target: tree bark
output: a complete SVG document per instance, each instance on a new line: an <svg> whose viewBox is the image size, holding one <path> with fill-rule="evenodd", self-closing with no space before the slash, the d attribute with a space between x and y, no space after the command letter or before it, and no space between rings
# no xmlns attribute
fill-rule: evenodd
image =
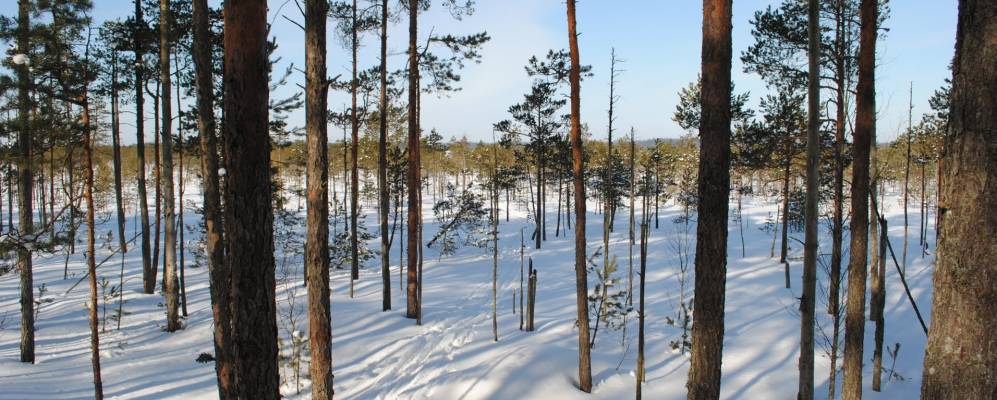
<svg viewBox="0 0 997 400"><path fill-rule="evenodd" d="M380 65L379 128L378 155L378 185L379 219L381 236L382 286L382 311L391 310L390 267L390 244L388 236L388 217L390 206L390 194L387 179L387 126L388 122L387 75L387 38L388 12L388 0L382 0L381 6Z"/></svg>
<svg viewBox="0 0 997 400"><path fill-rule="evenodd" d="M305 253L308 298L309 342L311 350L310 374L312 378L312 399L332 399L334 394L331 358L331 321L329 275L328 210L328 161L326 57L326 22L328 11L328 2L324 0L308 0L306 4L305 26L306 76L307 206L307 235Z"/></svg>
<svg viewBox="0 0 997 400"><path fill-rule="evenodd" d="M18 142L19 156L17 160L18 172L18 209L19 221L18 234L25 238L33 233L33 213L32 200L33 172L31 167L32 151L32 136L29 123L30 102L29 93L30 87L29 66L26 62L17 68L19 117L20 127ZM20 305L21 313L20 362L34 363L35 359L34 293L32 263L32 253L29 246L24 246L18 252L18 268L20 272ZM17 41L18 53L30 55L30 5L28 0L20 0L18 4L19 11Z"/></svg>
<svg viewBox="0 0 997 400"><path fill-rule="evenodd" d="M144 23L141 5L139 0L135 0L135 24L132 37L136 62L134 70L135 78L134 86L135 92L136 122L136 151L138 160L137 171L137 185L140 214L142 262L143 268L143 289L145 294L152 294L155 289L155 278L156 272L153 266L151 257L150 230L146 184L146 165L144 135L144 97L143 88L144 84L143 71L143 33L140 25Z"/></svg>
<svg viewBox="0 0 997 400"><path fill-rule="evenodd" d="M580 117L580 70L578 38L576 26L576 13L575 0L567 0L568 35L570 52L570 68L569 72L570 90L570 132L572 152L572 159L575 208L575 262L577 319L579 335L578 341L579 349L579 389L585 392L591 392L592 384L589 339L589 322L587 298L588 290L586 264L586 212L584 178L584 157Z"/></svg>
<svg viewBox="0 0 997 400"><path fill-rule="evenodd" d="M93 154L93 144L89 124L89 107L86 93L87 89L84 83L84 92L81 104L82 110L81 124L83 130L85 166L85 178L84 195L87 206L87 263L90 291L88 312L91 341L91 362L95 394L95 399L99 400L103 399L100 359L97 306L98 308L95 250L95 213L93 196L94 182Z"/></svg>
<svg viewBox="0 0 997 400"><path fill-rule="evenodd" d="M801 328L798 396L798 400L812 400L814 396L814 336L818 233L818 206L819 186L818 165L820 161L819 154L820 104L820 89L819 85L820 59L819 9L817 0L808 0L808 55L809 59L808 90L807 167L805 217L805 238L801 309Z"/></svg>
<svg viewBox="0 0 997 400"><path fill-rule="evenodd" d="M853 136L853 158L851 188L851 203L852 217L850 223L851 238L845 323L845 344L844 348L842 400L859 400L862 396L862 371L864 336L866 282L867 272L869 189L869 164L871 139L875 134L875 49L877 32L878 0L862 0L860 4L861 25L857 91L856 126Z"/></svg>
<svg viewBox="0 0 997 400"><path fill-rule="evenodd" d="M951 97L951 120L943 151L939 204L940 218L930 332L926 349L921 397L929 399L997 398L997 336L992 334L997 322L997 249L990 234L997 229L997 187L992 183L997 171L997 104L993 95L997 90L997 39L997 4L991 1L963 0L959 2L959 15Z"/></svg>
<svg viewBox="0 0 997 400"><path fill-rule="evenodd" d="M216 131L216 122L214 114L214 85L212 73L212 43L208 15L207 0L194 0L192 5L194 30L192 55L194 59L198 114L198 130L200 134L201 166L205 235L204 239L208 261L212 310L214 325L213 330L215 353L215 366L220 399L233 399L237 396L235 390L230 305L230 270L225 262L224 245L224 236L222 226Z"/></svg>
<svg viewBox="0 0 997 400"><path fill-rule="evenodd" d="M409 0L409 25L408 120L408 147L409 157L407 169L408 203L407 221L408 225L407 264L407 304L406 317L417 319L421 313L421 299L418 295L418 281L422 278L417 273L421 245L420 241L421 209L421 180L420 135L417 105L419 96L418 69L417 26L419 4L419 0Z"/></svg>
<svg viewBox="0 0 997 400"><path fill-rule="evenodd" d="M166 331L171 332L181 329L179 318L179 288L176 267L176 241L175 208L173 173L172 135L171 133L172 119L170 61L170 38L171 32L169 0L160 0L160 70L162 111L161 150L162 169L160 173L163 185L164 237L164 287L167 318Z"/></svg>
<svg viewBox="0 0 997 400"><path fill-rule="evenodd" d="M698 186L698 217L695 262L695 293L693 314L691 361L687 386L689 399L718 399L720 392L721 364L724 328L724 311L729 183L731 113L730 108L731 66L731 0L704 0L702 55L702 119L700 131L700 152Z"/></svg>
<svg viewBox="0 0 997 400"><path fill-rule="evenodd" d="M266 45L267 23L267 5L265 0L227 0L225 4L224 77L225 96L223 134L226 170L225 197L225 231L227 235L228 263L232 280L231 303L236 392L239 398L279 399L279 382L275 290L275 267L273 255L273 222L270 174L270 141L268 133L268 67Z"/></svg>
<svg viewBox="0 0 997 400"><path fill-rule="evenodd" d="M358 176L358 150L359 142L358 138L359 124L357 109L358 84L357 67L358 34L357 5L357 0L353 0L352 9L352 25L351 34L352 62L351 97L351 141L350 154L351 158L350 209L350 219L351 223L350 230L351 266L351 280L359 280L358 235L357 227L359 191ZM354 293L351 289L351 298Z"/></svg>

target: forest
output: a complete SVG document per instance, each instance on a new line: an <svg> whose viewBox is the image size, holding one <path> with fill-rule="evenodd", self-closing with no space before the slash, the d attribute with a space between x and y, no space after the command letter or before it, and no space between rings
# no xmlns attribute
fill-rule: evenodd
<svg viewBox="0 0 997 400"><path fill-rule="evenodd" d="M697 31L691 74L680 75L650 48L585 46L602 32L644 29L596 17L608 4L570 0L532 3L556 14L542 21L557 34L530 57L504 57L495 49L512 28L533 34L526 22L505 15L504 29L474 25L496 0L7 0L0 12L0 159L0 399L152 398L451 399L997 399L997 129L997 1L950 0L954 37L935 38L952 52L941 82L904 81L902 93L893 93L895 53L918 52L891 25L923 5L877 0L776 0L735 5L732 0L651 4L691 10L698 18L680 26ZM634 120L630 98L655 99L652 127ZM488 106L498 118L438 106L447 98ZM638 70L648 63L679 90L660 93ZM480 89L482 82L515 91L515 101ZM478 73L495 65L513 65L514 77Z"/></svg>

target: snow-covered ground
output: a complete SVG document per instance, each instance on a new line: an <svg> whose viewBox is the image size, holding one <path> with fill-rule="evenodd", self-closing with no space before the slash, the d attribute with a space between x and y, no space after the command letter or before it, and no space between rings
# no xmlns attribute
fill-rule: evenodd
<svg viewBox="0 0 997 400"><path fill-rule="evenodd" d="M392 252L392 311L381 313L381 282L376 260L368 263L356 285L356 298L348 298L348 275L344 269L332 271L333 355L336 396L346 399L580 399L587 398L616 399L633 397L637 338L635 312L627 320L627 332L601 327L593 353L593 393L589 396L577 390L577 341L573 262L573 235L554 237L555 203L550 200L547 239L542 250L532 249L526 211L513 204L511 221L501 223L499 263L499 342L494 343L491 331L491 257L479 248L462 248L456 255L439 259L435 249L425 251L424 320L422 327L404 317L404 294L399 284L397 246ZM801 277L801 245L791 239L792 290L784 288L784 268L770 254L773 234L760 229L777 209L773 198L744 198L745 257L741 256L741 236L736 220L730 223L722 397L733 399L786 399L796 397L799 321L797 307ZM124 259L124 315L119 330L111 319L101 337L101 358L105 396L123 398L216 398L214 366L194 362L200 353L213 351L207 269L192 266L193 256L189 254L186 278L189 314L184 331L164 333L165 310L161 296L141 294L141 255L134 244ZM37 320L37 360L35 365L18 363L19 314L17 273L0 276L0 318L5 320L0 338L0 398L21 399L88 398L92 393L85 282L75 285L85 273L83 246L77 246L77 254L68 258L69 279L63 279L64 253L35 258L35 285L46 287ZM646 354L647 378L643 394L654 399L685 399L688 356L672 350L670 343L681 338L681 328L668 324L665 318L676 318L679 309L677 240L685 228L675 220L682 208L669 205L661 210L659 229L650 228L647 286ZM893 369L902 379L884 377L883 393L871 392L872 323L866 323L864 387L866 398L917 398L919 391L925 337L907 300L893 265L888 263L885 344L901 344L896 359L885 353L883 367ZM278 285L278 323L284 353L290 353L290 331L307 332L305 289L301 285L300 265L293 261L286 273L292 283ZM520 229L526 227L528 257L533 257L538 279L535 333L519 331L519 313L512 314L512 290L519 287ZM918 212L912 206L908 282L926 320L930 316L932 255L922 258L917 243ZM618 259L623 284L628 266L627 209L618 213L611 249ZM890 223L890 236L897 253L902 248L903 218L895 192L887 194L885 204ZM827 398L829 362L822 343L817 343L817 398ZM588 218L589 255L601 247L602 216L591 213ZM299 396L289 369L282 369L283 393L290 397L308 397L308 380L303 377ZM116 256L98 269L100 277L117 284L120 265ZM286 320L290 294L296 294L297 326L289 327ZM427 198L425 238L437 232ZM829 316L818 301L818 321L830 336ZM830 252L829 230L821 226L821 253ZM376 231L375 214L367 214L367 227ZM186 224L195 224L199 216L188 210ZM135 234L134 218L128 219L128 238ZM108 221L97 230L105 235L114 225ZM688 277L686 297L691 299L693 279ZM107 305L109 317L116 305L116 299ZM695 235L694 222L689 227L691 241ZM109 253L99 248L98 261ZM820 272L821 285L826 285L826 274ZM933 251L934 230L928 232ZM369 245L379 247L376 237Z"/></svg>

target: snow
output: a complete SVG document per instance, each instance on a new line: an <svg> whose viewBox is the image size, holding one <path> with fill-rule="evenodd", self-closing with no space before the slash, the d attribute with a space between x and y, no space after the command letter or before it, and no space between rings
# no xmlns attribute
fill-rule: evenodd
<svg viewBox="0 0 997 400"><path fill-rule="evenodd" d="M593 393L589 396L575 389L577 377L577 341L573 261L573 231L555 238L552 224L542 250L532 249L525 209L513 203L511 222L501 221L499 273L499 342L491 341L491 254L475 248L462 248L456 255L440 259L435 249L426 249L423 326L404 318L405 298L399 283L397 246L391 253L392 311L382 313L380 269L375 259L363 268L354 299L348 297L348 270L332 270L333 360L336 397L350 399L619 399L633 396L636 355L636 312L628 317L625 342L623 332L602 327L592 354ZM799 340L798 299L800 293L802 246L791 240L792 289L784 289L783 266L769 256L772 234L759 229L776 209L776 199L745 198L745 237L747 257L742 257L737 221L730 223L723 368L722 399L794 398L796 390ZM111 320L100 337L104 392L110 398L216 398L214 365L194 362L200 353L213 353L212 327L207 268L193 266L194 255L188 253L186 275L189 315L181 332L165 333L162 296L141 294L141 257L136 245L124 256L125 312L119 331ZM18 363L19 314L17 273L0 276L0 380L0 399L64 399L92 397L88 322L84 306L88 293L86 282L70 289L86 272L82 244L76 254L68 257L69 279L63 279L64 253L37 256L34 262L35 286L46 285L45 300L38 312L36 338L37 364ZM664 323L678 313L678 272L675 243L684 228L673 220L683 211L677 205L662 208L659 229L650 228L647 293L645 397L657 399L684 399L689 356L672 350L670 342L681 338L681 328ZM895 269L888 263L885 345L902 344L894 369L904 380L883 378L883 393L871 392L871 362L866 362L863 382L866 399L916 398L919 392L925 337L903 292ZM290 355L293 332L307 340L306 293L300 282L300 261L290 265L291 284L278 284L278 324L284 357ZM527 227L527 257L533 257L538 279L535 332L519 331L519 314L512 314L512 290L519 288L519 228ZM924 317L930 317L932 254L922 259L916 233L912 228L907 281ZM628 271L627 215L619 213L610 246L618 258L619 274ZM885 205L894 249L902 248L903 224L895 190L888 189ZM283 395L294 398L308 398L307 362L303 362L300 395L287 366L282 367ZM817 343L816 398L827 398L829 359ZM601 219L590 215L588 228L589 256L602 245ZM99 269L99 275L117 284L119 267L117 255ZM282 319L293 293L300 320L292 330ZM867 322L864 359L871 361L874 325ZM426 237L436 231L426 193ZM830 238L826 225L821 230L821 253L830 252ZM137 233L133 205L128 213L128 238ZM828 329L829 317L818 301L818 322ZM198 202L196 181L189 184L186 199ZM367 209L367 226L376 229L376 215ZM186 224L195 224L200 215L188 211ZM98 261L110 253L98 242ZM911 227L917 227L919 213L912 208ZM686 299L691 299L693 277L689 274ZM894 359L884 353L884 368L891 368ZM548 221L555 222L555 204L552 199ZM112 217L97 232L112 230ZM118 302L107 303L109 317ZM380 240L375 237L367 246L377 248ZM823 286L827 275L819 272ZM78 240L86 240L82 228Z"/></svg>
<svg viewBox="0 0 997 400"><path fill-rule="evenodd" d="M26 65L30 64L30 60L27 54L19 53L15 54L11 57L11 61L16 65Z"/></svg>

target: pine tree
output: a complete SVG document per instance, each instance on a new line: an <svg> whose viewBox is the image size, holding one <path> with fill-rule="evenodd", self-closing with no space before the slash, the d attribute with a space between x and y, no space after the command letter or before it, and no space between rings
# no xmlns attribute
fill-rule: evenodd
<svg viewBox="0 0 997 400"><path fill-rule="evenodd" d="M930 329L925 353L921 397L927 399L993 398L997 391L997 338L992 333L997 323L997 310L993 307L997 294L997 257L992 237L986 236L997 227L997 193L993 184L987 184L997 172L997 108L993 95L997 91L996 66L997 44L992 38L997 25L997 4L989 1L960 0L951 95L951 106L939 180L939 233Z"/></svg>
<svg viewBox="0 0 997 400"><path fill-rule="evenodd" d="M570 62L568 73L570 88L570 134L573 160L575 213L575 260L577 320L579 335L578 341L579 349L579 389L587 393L591 391L592 385L587 294L586 249L585 226L586 213L584 179L584 153L581 135L580 108L580 83L583 70L579 60L578 35L576 25L576 9L574 0L567 0L567 13Z"/></svg>
<svg viewBox="0 0 997 400"><path fill-rule="evenodd" d="M225 163L225 225L228 265L231 270L233 296L231 305L236 391L239 398L279 399L279 383L275 291L275 275L273 235L272 193L270 175L270 138L268 134L268 71L266 31L266 0L227 0L224 10L225 30L224 40L225 58L224 88L226 93L223 130Z"/></svg>
<svg viewBox="0 0 997 400"><path fill-rule="evenodd" d="M851 203L852 217L850 223L851 238L848 274L848 295L845 319L845 340L843 368L842 400L857 400L862 398L862 373L865 314L865 302L867 270L869 191L869 156L871 141L875 131L875 61L878 18L878 0L862 0L860 9L861 21L861 34L858 67L856 125L854 134L851 191Z"/></svg>
<svg viewBox="0 0 997 400"><path fill-rule="evenodd" d="M237 395L235 389L232 337L230 265L226 263L224 251L225 246L224 239L219 180L219 165L216 132L214 78L214 64L212 58L214 43L209 23L209 9L206 0L193 0L193 42L192 49L195 66L197 102L197 125L200 136L200 150L205 244L208 262L212 309L214 323L215 365L220 399L233 399Z"/></svg>
<svg viewBox="0 0 997 400"><path fill-rule="evenodd" d="M731 101L731 0L703 0L702 78L702 116L700 126L701 145L699 166L697 211L698 217L695 263L695 292L693 316L691 361L687 386L689 399L719 399L724 323L724 312L730 149Z"/></svg>

